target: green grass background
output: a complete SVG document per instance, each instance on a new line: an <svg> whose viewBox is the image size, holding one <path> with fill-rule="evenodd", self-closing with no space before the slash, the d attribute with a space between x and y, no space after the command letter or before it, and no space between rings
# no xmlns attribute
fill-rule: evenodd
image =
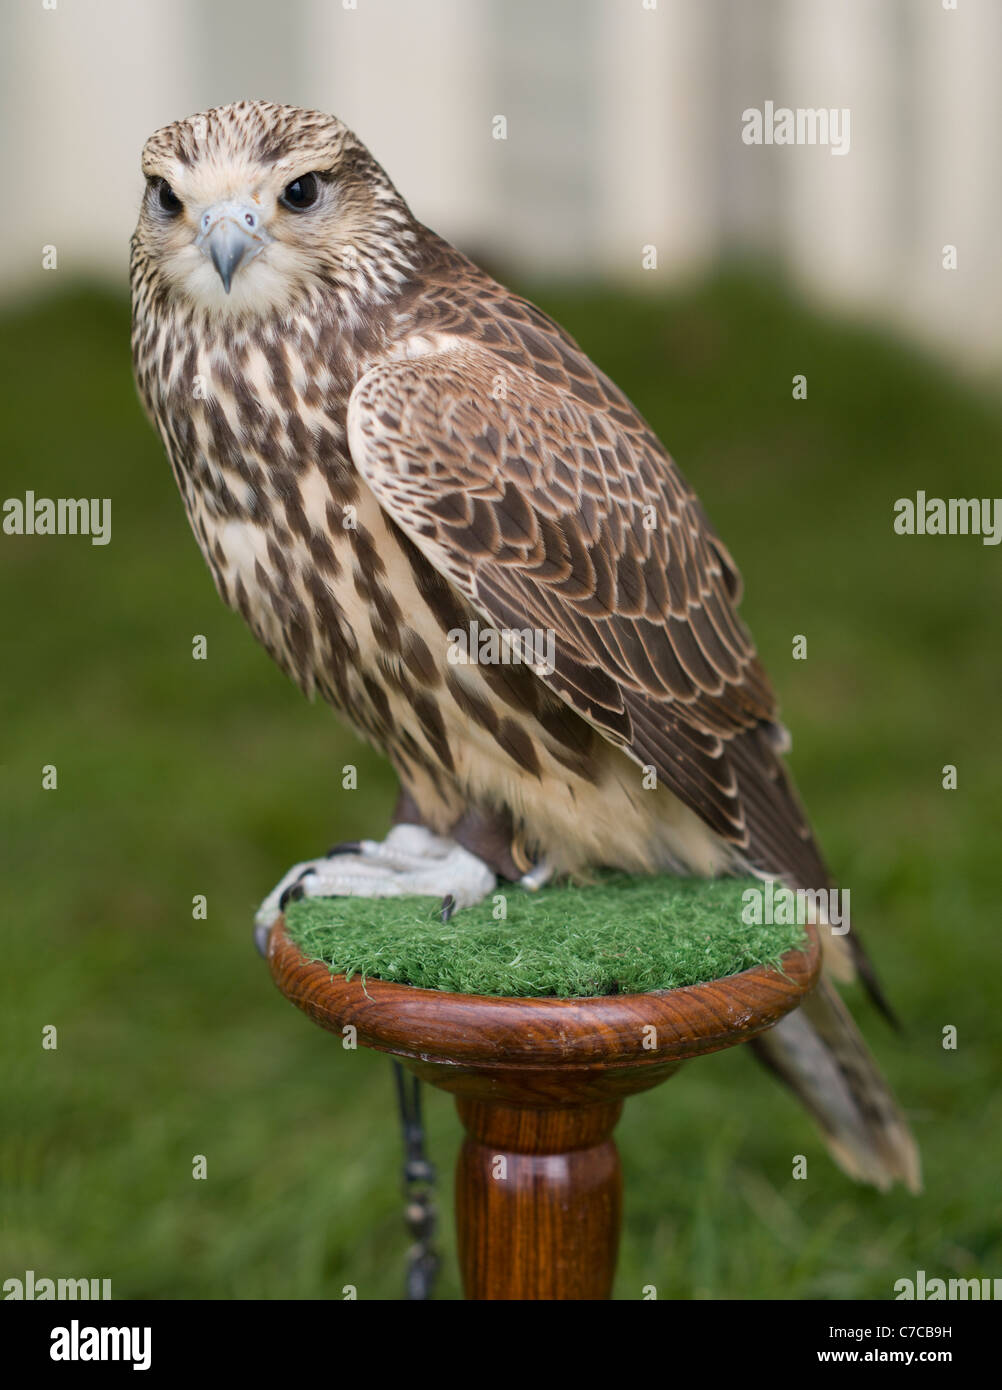
<svg viewBox="0 0 1002 1390"><path fill-rule="evenodd" d="M349 1283L366 1299L400 1296L404 1249L391 1078L385 1057L343 1049L280 998L250 943L253 907L291 863L339 839L383 833L395 791L387 768L320 707L308 707L219 600L188 529L168 466L132 392L125 302L85 289L26 308L1 323L3 495L112 497L113 542L0 536L3 594L2 773L5 852L0 1167L0 1276L108 1277L118 1298L338 1298ZM682 464L745 573L749 619L796 739L792 764L831 862L852 895L852 916L908 1029L897 1039L854 989L858 1015L911 1117L923 1151L927 1189L921 1198L861 1190L831 1166L810 1123L741 1049L691 1063L668 1085L630 1100L618 1132L627 1182L617 1297L631 1299L652 1283L662 1298L888 1298L898 1277L1000 1275L999 1092L999 550L970 537L896 537L891 506L899 495L992 496L999 493L1002 417L988 395L882 336L805 311L774 280L734 274L660 300L595 290L536 293L636 401ZM460 1129L448 1096L428 1093L426 1114L442 1187L442 1298L458 1295L449 1189ZM358 790L341 790L343 764L358 765ZM793 374L808 375L808 400L792 401ZM42 765L58 766L58 790L42 790ZM808 1156L808 1180L792 1180L794 1154ZM208 660L192 661L193 635L207 636ZM808 660L791 659L794 634L808 637ZM208 920L192 920L193 895L207 895ZM958 790L941 788L946 763L959 767ZM58 1050L42 1050L44 1026L58 1027ZM947 1024L959 1030L955 1052L940 1045ZM207 1157L207 1180L190 1176L197 1154Z"/></svg>

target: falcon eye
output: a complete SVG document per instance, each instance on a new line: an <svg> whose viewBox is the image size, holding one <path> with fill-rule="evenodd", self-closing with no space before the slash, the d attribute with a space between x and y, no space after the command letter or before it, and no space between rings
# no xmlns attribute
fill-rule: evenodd
<svg viewBox="0 0 1002 1390"><path fill-rule="evenodd" d="M316 174L308 173L287 184L279 200L284 206L294 211L302 211L312 206L317 202L320 191L320 185Z"/></svg>
<svg viewBox="0 0 1002 1390"><path fill-rule="evenodd" d="M182 204L167 181L162 178L157 178L153 184L154 193L161 209L171 215L176 215L182 210Z"/></svg>

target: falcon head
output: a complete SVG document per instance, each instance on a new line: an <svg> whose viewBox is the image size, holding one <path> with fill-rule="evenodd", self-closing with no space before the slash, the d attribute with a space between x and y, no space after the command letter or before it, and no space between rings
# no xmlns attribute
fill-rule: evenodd
<svg viewBox="0 0 1002 1390"><path fill-rule="evenodd" d="M289 312L319 290L346 289L362 300L380 297L405 277L418 226L383 170L342 122L326 114L272 103L243 101L194 115L154 132L143 149L142 169L147 185L133 242L134 257L167 295L214 315L242 317Z"/></svg>

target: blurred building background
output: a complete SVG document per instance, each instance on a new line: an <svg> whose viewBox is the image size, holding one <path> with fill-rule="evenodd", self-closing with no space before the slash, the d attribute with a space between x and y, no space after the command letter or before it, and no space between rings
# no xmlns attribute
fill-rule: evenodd
<svg viewBox="0 0 1002 1390"><path fill-rule="evenodd" d="M698 273L724 257L764 257L828 304L863 313L936 347L956 361L988 368L1002 361L1002 263L996 246L1002 218L1002 4L994 0L487 0L19 0L6 8L0 160L6 194L0 270L7 300L43 282L42 246L56 245L60 278L87 274L125 284L127 246L140 195L139 151L153 128L207 106L257 96L335 111L368 143L422 219L470 251L525 276L609 277L659 282ZM770 102L787 107L850 108L852 144L844 156L819 146L748 146L742 142L742 111ZM642 270L644 247L657 248L657 274ZM945 246L956 247L956 269L943 269ZM498 115L507 123L506 139L496 139Z"/></svg>

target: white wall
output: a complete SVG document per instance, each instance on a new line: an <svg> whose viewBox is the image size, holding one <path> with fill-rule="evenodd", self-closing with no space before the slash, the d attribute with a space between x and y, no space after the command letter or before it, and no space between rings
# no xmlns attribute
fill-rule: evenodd
<svg viewBox="0 0 1002 1390"><path fill-rule="evenodd" d="M58 246L60 275L95 274L124 285L128 241L140 192L138 153L148 132L181 115L242 96L263 96L336 111L366 140L422 218L468 249L525 272L553 275L603 273L653 288L671 277L706 270L721 254L752 253L778 261L824 301L895 324L957 359L990 366L1002 362L1002 263L997 248L1002 209L1002 0L899 0L356 0L225 0L10 0L2 13L0 172L5 190L0 278L7 299L43 283L41 246ZM819 147L750 148L741 142L741 112L768 99L784 105L850 107L852 144L844 158ZM640 271L642 246L658 247L658 274ZM959 270L941 268L945 243L958 245ZM493 140L490 122L499 114L508 120L508 140Z"/></svg>

